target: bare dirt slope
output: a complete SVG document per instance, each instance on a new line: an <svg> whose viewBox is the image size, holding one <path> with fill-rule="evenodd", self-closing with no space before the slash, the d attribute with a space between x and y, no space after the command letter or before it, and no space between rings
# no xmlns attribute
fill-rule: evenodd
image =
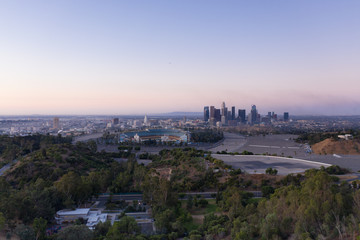
<svg viewBox="0 0 360 240"><path fill-rule="evenodd" d="M312 147L313 152L317 154L333 154L352 155L360 155L360 142L356 140L341 140L325 139L325 140L315 144Z"/></svg>

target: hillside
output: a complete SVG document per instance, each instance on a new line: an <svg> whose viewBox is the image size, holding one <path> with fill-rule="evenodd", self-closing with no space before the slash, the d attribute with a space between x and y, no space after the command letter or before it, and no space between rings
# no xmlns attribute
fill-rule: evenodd
<svg viewBox="0 0 360 240"><path fill-rule="evenodd" d="M341 140L336 140L329 138L324 140L313 145L312 144L312 149L314 153L319 154L334 154L353 155L360 155L360 142L357 140L347 140L349 141Z"/></svg>
<svg viewBox="0 0 360 240"><path fill-rule="evenodd" d="M97 153L88 148L88 146L84 144L73 145L69 144L54 144L40 150L35 151L19 159L19 161L4 175L7 181L14 185L21 183L23 184L33 182L40 178L53 182L58 180L63 175L70 171L73 171L86 176L89 172L105 168L109 168L110 164L112 161L111 154L101 153Z"/></svg>

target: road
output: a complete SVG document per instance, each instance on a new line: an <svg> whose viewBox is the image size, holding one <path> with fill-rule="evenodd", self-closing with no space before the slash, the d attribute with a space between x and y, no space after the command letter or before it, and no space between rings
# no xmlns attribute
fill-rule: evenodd
<svg viewBox="0 0 360 240"><path fill-rule="evenodd" d="M16 163L18 160L16 159L11 162L3 166L0 170L0 176L2 176L6 171L10 169L12 165Z"/></svg>
<svg viewBox="0 0 360 240"><path fill-rule="evenodd" d="M136 194L116 194L112 195L112 201L119 201L123 200L128 201L132 201L136 200L139 201L143 201L143 195L140 193ZM186 193L182 193L186 195L185 196L181 198L179 196L179 200L183 200L188 198L186 197L190 195L193 196L200 196L200 198L209 199L215 199L216 197L217 192L188 192ZM93 201L96 201L100 203L98 203L96 208L105 208L106 203L110 196L111 195L105 194L107 195L100 195L96 200L94 197ZM254 194L254 198L258 198L262 197L262 195L261 191L246 191Z"/></svg>
<svg viewBox="0 0 360 240"><path fill-rule="evenodd" d="M112 195L112 201L119 201L123 200L128 201L135 201L133 200L142 201L143 199L143 198L142 194L116 194ZM100 195L97 199L93 199L94 201L98 201L99 203L97 206L97 208L105 208L106 203L110 196L111 195L105 194L107 195Z"/></svg>
<svg viewBox="0 0 360 240"><path fill-rule="evenodd" d="M73 139L73 143L75 143L81 141L85 142L91 140L95 140L103 136L103 133L92 133L94 134L89 134L76 137Z"/></svg>
<svg viewBox="0 0 360 240"><path fill-rule="evenodd" d="M209 199L215 199L217 194L217 192L188 192L186 193L182 193L186 195L182 198L179 197L179 200L182 200L187 199L188 196L200 196L200 198ZM260 191L245 191L251 193L254 195L254 198L261 198L262 196L262 192Z"/></svg>

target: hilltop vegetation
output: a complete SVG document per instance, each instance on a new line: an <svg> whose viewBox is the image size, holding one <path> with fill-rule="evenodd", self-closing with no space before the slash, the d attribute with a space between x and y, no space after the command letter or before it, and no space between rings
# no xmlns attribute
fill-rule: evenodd
<svg viewBox="0 0 360 240"><path fill-rule="evenodd" d="M298 139L297 137L296 142L301 143L307 143L311 145L318 143L327 139L330 139L335 141L339 140L338 135L351 134L355 140L360 140L360 130L356 130L353 129L345 131L329 132L307 132L299 134Z"/></svg>
<svg viewBox="0 0 360 240"><path fill-rule="evenodd" d="M192 239L351 239L359 236L360 210L360 192L346 183L338 185L338 179L328 173L339 173L341 169L334 167L328 169L310 170L304 175L289 175L284 177L270 175L248 175L239 170L233 170L222 162L213 158L206 152L192 148L162 150L159 155L151 155L153 162L146 166L137 163L132 152L125 163L113 160L123 153L96 152L96 142L80 143L73 145L61 142L46 144L23 157L4 177L0 177L0 228L20 234L25 233L39 234L44 239L64 239L72 233L85 239L175 239L179 237L186 237ZM60 234L45 238L42 226L53 223L55 211L64 208L73 208L87 202L93 197L105 192L115 193L143 191L143 198L151 207L158 235L150 236L141 235L134 219L129 217L122 217L118 223L111 226L107 223L101 224L92 232L82 226L74 226ZM179 193L183 192L212 190L217 192L215 200L209 201L196 197L179 201ZM253 194L243 190L262 190L263 199L252 199Z"/></svg>
<svg viewBox="0 0 360 240"><path fill-rule="evenodd" d="M345 154L354 155L359 155L360 153L360 141L358 140L346 140L348 141L343 140L339 141L332 139L326 139L322 141L317 143L312 146L312 151L317 154L342 154L347 155Z"/></svg>
<svg viewBox="0 0 360 240"><path fill-rule="evenodd" d="M175 149L171 151L163 150L160 155L155 155L153 165L149 167L137 164L131 153L127 162L117 162L112 158L122 156L122 152L116 153L96 152L96 143L91 142L73 145L66 143L51 144L40 148L20 158L18 162L0 179L0 212L6 221L6 227L13 232L19 222L26 224L31 224L37 219L44 219L49 223L54 221L54 215L57 210L64 208L73 208L104 192L118 193L123 192L136 192L143 191L145 196L153 196L147 200L153 207L153 211L155 219L162 219L167 206L172 207L177 205L177 190L190 188L194 189L204 186L213 186L212 178L207 176L213 171L204 174L204 152L189 148L183 149ZM170 180L157 173L157 169L168 167L175 168ZM195 174L189 178L181 179L180 175L185 175L187 170ZM172 216L183 215L187 213L179 213L178 210L172 209ZM189 218L183 216L184 221ZM163 221L158 220L159 225Z"/></svg>
<svg viewBox="0 0 360 240"><path fill-rule="evenodd" d="M333 154L356 155L360 155L360 132L357 130L348 130L350 131L338 132L326 132L304 133L300 134L296 141L300 143L306 143L310 144L313 152L317 154ZM337 135L342 135L345 134L351 134L353 139L347 140L339 139Z"/></svg>
<svg viewBox="0 0 360 240"><path fill-rule="evenodd" d="M210 129L207 129L203 130L191 130L191 141L194 142L198 142L213 143L217 142L223 139L224 137L223 132L221 131Z"/></svg>
<svg viewBox="0 0 360 240"><path fill-rule="evenodd" d="M36 135L20 137L16 136L12 137L5 135L0 135L0 167L4 165L14 159L42 148L45 148L50 145L64 143L71 143L71 138L64 138L60 136L55 137L48 135Z"/></svg>
<svg viewBox="0 0 360 240"><path fill-rule="evenodd" d="M218 177L223 175L223 173L214 174L214 169L225 169L231 167L226 165L221 161L217 160L209 156L209 153L205 153L204 151L191 148L183 148L185 149L162 150L159 154L160 158L152 162L148 167L157 175L164 176L164 171L160 171L166 169L167 171L168 180L170 180L174 189L179 192L190 191L196 191L208 189L216 189L218 184Z"/></svg>
<svg viewBox="0 0 360 240"><path fill-rule="evenodd" d="M331 139L335 140L339 139L336 137L340 134L337 132L319 132L315 133L304 133L300 134L296 140L296 142L301 143L308 143L309 145L313 145L326 139Z"/></svg>

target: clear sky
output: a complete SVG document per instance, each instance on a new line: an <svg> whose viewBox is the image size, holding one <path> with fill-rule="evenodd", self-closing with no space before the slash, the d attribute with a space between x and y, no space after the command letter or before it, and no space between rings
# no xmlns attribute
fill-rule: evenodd
<svg viewBox="0 0 360 240"><path fill-rule="evenodd" d="M241 108L249 109L251 104L256 104L260 112L274 111L281 112L288 111L292 114L306 114L351 115L360 114L360 0L304 0L299 1L279 0L216 0L175 0L153 1L149 0L83 1L36 1L0 0L0 114L137 114L179 111L202 111L204 105L213 105L220 107L221 102Z"/></svg>

